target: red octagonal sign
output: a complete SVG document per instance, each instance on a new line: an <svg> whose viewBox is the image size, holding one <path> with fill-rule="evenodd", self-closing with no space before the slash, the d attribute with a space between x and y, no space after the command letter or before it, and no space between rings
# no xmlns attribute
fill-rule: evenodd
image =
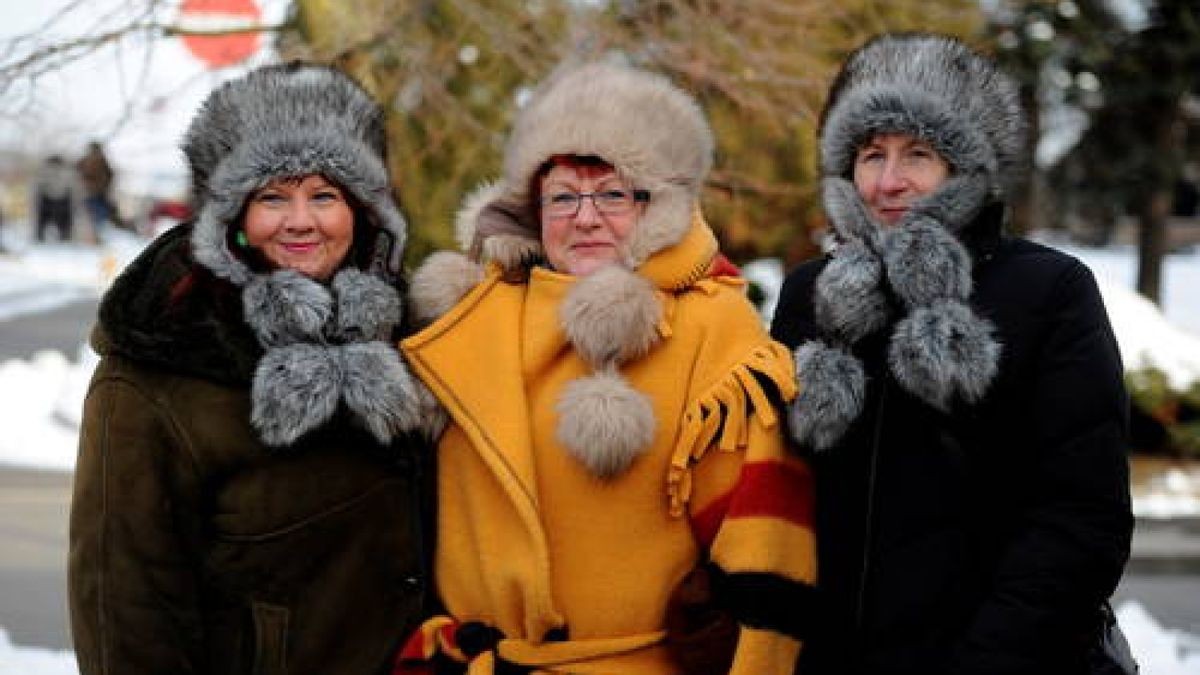
<svg viewBox="0 0 1200 675"><path fill-rule="evenodd" d="M179 19L179 26L186 31L219 32L260 25L261 11L254 0L184 0ZM189 51L212 68L224 67L240 62L255 53L259 47L260 35L257 31L233 32L222 35L183 35L182 40Z"/></svg>

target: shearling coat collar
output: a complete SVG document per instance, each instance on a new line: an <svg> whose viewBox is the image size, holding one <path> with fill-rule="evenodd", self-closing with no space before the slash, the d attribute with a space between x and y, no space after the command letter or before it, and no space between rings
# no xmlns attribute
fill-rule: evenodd
<svg viewBox="0 0 1200 675"><path fill-rule="evenodd" d="M241 319L242 309L240 293L196 265L190 254L190 226L183 225L166 232L152 242L116 280L101 302L98 323L92 335L93 346L101 355L112 352L154 367L231 386L249 386L257 363L263 351L248 326ZM178 301L173 301L172 292L178 293Z"/></svg>

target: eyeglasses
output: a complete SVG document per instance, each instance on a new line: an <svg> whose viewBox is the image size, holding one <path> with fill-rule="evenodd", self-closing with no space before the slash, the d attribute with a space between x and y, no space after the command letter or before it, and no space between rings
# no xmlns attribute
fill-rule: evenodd
<svg viewBox="0 0 1200 675"><path fill-rule="evenodd" d="M541 202L544 215L551 218L571 218L577 215L585 198L589 198L599 214L615 216L629 213L637 202L649 202L650 192L643 190L609 189L590 193L579 193L566 191L553 193L543 198Z"/></svg>

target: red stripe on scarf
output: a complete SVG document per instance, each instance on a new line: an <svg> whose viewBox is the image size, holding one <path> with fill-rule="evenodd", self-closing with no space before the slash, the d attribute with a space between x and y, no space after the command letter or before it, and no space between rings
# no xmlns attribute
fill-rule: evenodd
<svg viewBox="0 0 1200 675"><path fill-rule="evenodd" d="M813 523L813 509L812 498L813 490L811 473L804 465L779 461L762 461L744 465L731 497L726 518L755 517L771 517L781 519L806 528L811 528Z"/></svg>

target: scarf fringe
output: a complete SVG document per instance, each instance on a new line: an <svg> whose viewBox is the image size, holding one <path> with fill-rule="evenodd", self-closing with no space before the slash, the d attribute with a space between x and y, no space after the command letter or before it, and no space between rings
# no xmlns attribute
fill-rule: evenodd
<svg viewBox="0 0 1200 675"><path fill-rule="evenodd" d="M752 413L766 429L775 426L779 420L776 410L757 375L763 376L775 386L785 401L791 400L797 392L790 351L773 341L755 348L683 411L681 431L673 452L666 482L671 517L681 517L690 499L692 490L692 467L712 446L729 453L748 446Z"/></svg>

